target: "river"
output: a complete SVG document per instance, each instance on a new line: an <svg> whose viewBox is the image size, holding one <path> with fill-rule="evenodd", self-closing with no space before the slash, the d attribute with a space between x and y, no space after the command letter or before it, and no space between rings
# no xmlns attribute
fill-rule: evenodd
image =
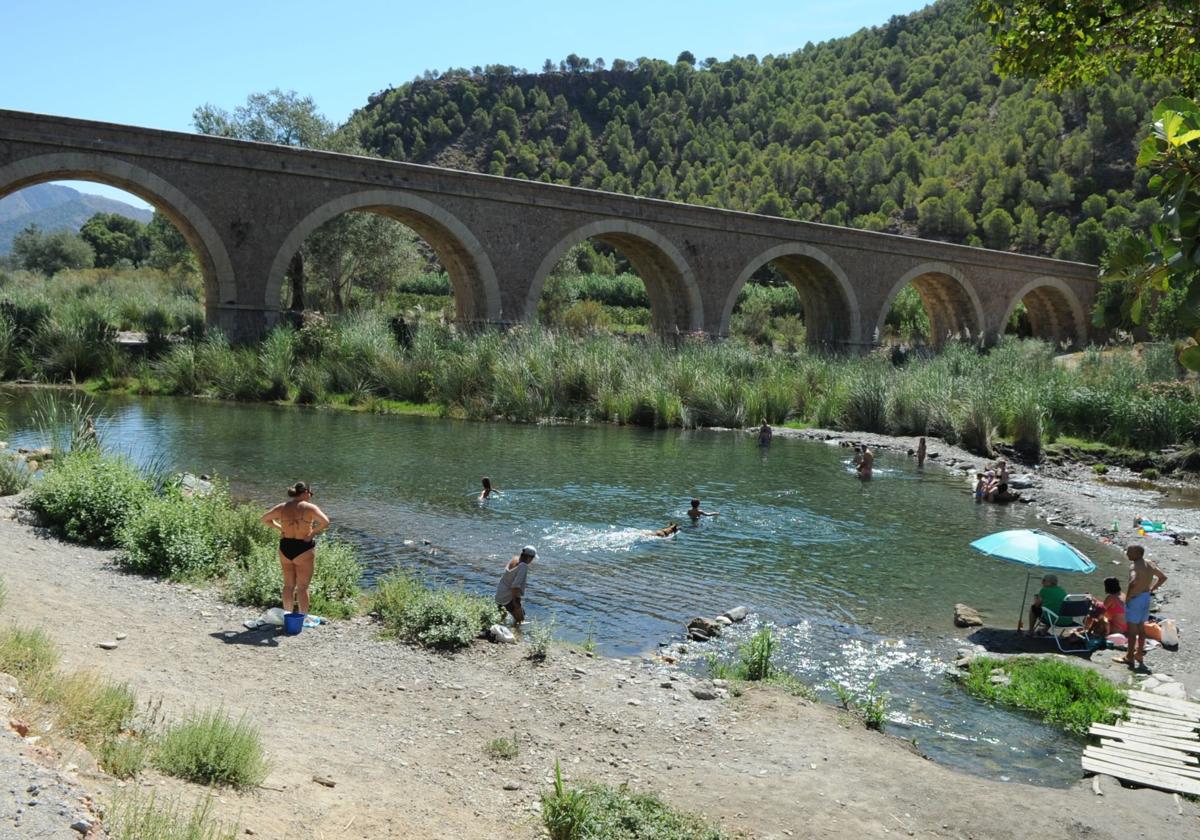
<svg viewBox="0 0 1200 840"><path fill-rule="evenodd" d="M745 604L754 618L780 627L781 664L828 695L831 679L861 691L872 681L890 694L888 731L917 741L921 750L937 760L989 777L1063 785L1079 778L1079 743L1019 713L990 708L967 697L944 674L961 639L951 626L952 606L961 601L978 608L998 626L1015 625L1026 577L1022 569L973 553L967 543L991 531L1037 525L1025 506L974 505L963 478L933 467L919 472L910 458L881 452L873 482L856 481L845 448L779 437L764 451L747 435L710 431L654 431L632 428L475 423L170 398L100 398L102 443L145 463L225 477L236 495L266 503L280 500L288 483L307 480L341 535L361 548L369 580L399 566L435 580L489 593L501 565L526 542L539 548L527 599L533 619L556 618L558 637L577 641L592 633L603 653L621 656L640 654L680 635L687 620ZM41 444L33 428L34 393L17 390L3 405L11 444ZM681 522L692 495L718 514L667 539L649 538L644 531ZM1116 553L1063 533L1105 569ZM504 495L483 505L476 501L482 475L488 475ZM1063 577L1068 591L1100 591L1099 571L1091 579Z"/></svg>

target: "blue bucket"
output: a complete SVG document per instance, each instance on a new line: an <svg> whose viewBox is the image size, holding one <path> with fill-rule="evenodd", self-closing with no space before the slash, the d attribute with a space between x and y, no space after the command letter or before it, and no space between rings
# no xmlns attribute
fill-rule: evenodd
<svg viewBox="0 0 1200 840"><path fill-rule="evenodd" d="M286 635L297 635L301 633L305 614L296 612L291 612L284 615L284 631Z"/></svg>

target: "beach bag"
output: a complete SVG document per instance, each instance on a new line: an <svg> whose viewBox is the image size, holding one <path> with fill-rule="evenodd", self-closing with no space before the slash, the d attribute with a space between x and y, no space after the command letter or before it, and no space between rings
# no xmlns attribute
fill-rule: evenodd
<svg viewBox="0 0 1200 840"><path fill-rule="evenodd" d="M1160 624L1162 636L1161 642L1165 648L1177 648L1179 644L1179 635L1176 622L1172 619L1165 619Z"/></svg>

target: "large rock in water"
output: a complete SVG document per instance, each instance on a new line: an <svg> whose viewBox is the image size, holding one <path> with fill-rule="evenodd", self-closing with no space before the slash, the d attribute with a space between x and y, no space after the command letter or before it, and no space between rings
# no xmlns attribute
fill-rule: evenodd
<svg viewBox="0 0 1200 840"><path fill-rule="evenodd" d="M725 612L724 615L733 622L741 622L746 618L748 611L746 607L742 606L737 606Z"/></svg>
<svg viewBox="0 0 1200 840"><path fill-rule="evenodd" d="M957 603L954 608L954 624L958 627L974 627L983 626L984 622L979 613L973 608L961 603Z"/></svg>
<svg viewBox="0 0 1200 840"><path fill-rule="evenodd" d="M697 617L687 625L687 629L689 638L695 641L706 641L712 638L719 637L722 633L722 626L717 622L713 620L701 617Z"/></svg>

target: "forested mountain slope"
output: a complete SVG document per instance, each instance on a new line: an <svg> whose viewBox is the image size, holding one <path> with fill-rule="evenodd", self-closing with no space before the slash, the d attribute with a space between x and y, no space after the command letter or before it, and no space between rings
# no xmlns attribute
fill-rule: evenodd
<svg viewBox="0 0 1200 840"><path fill-rule="evenodd" d="M983 26L970 17L968 0L944 0L918 13L787 55L697 61L687 52L675 63L649 59L594 61L576 56L536 74L505 67L449 70L375 95L341 129L374 154L406 160L1061 257L1094 261L1103 250L1106 235L1125 226L1143 226L1160 212L1133 166L1137 139L1153 104L1168 88L1117 76L1089 90L1066 95L1039 93L1032 82L1001 80L994 74Z"/></svg>
<svg viewBox="0 0 1200 840"><path fill-rule="evenodd" d="M14 237L28 226L35 225L47 232L66 230L77 232L95 213L112 213L148 223L153 212L114 199L80 192L72 188L54 184L37 184L0 199L0 256L9 253Z"/></svg>

